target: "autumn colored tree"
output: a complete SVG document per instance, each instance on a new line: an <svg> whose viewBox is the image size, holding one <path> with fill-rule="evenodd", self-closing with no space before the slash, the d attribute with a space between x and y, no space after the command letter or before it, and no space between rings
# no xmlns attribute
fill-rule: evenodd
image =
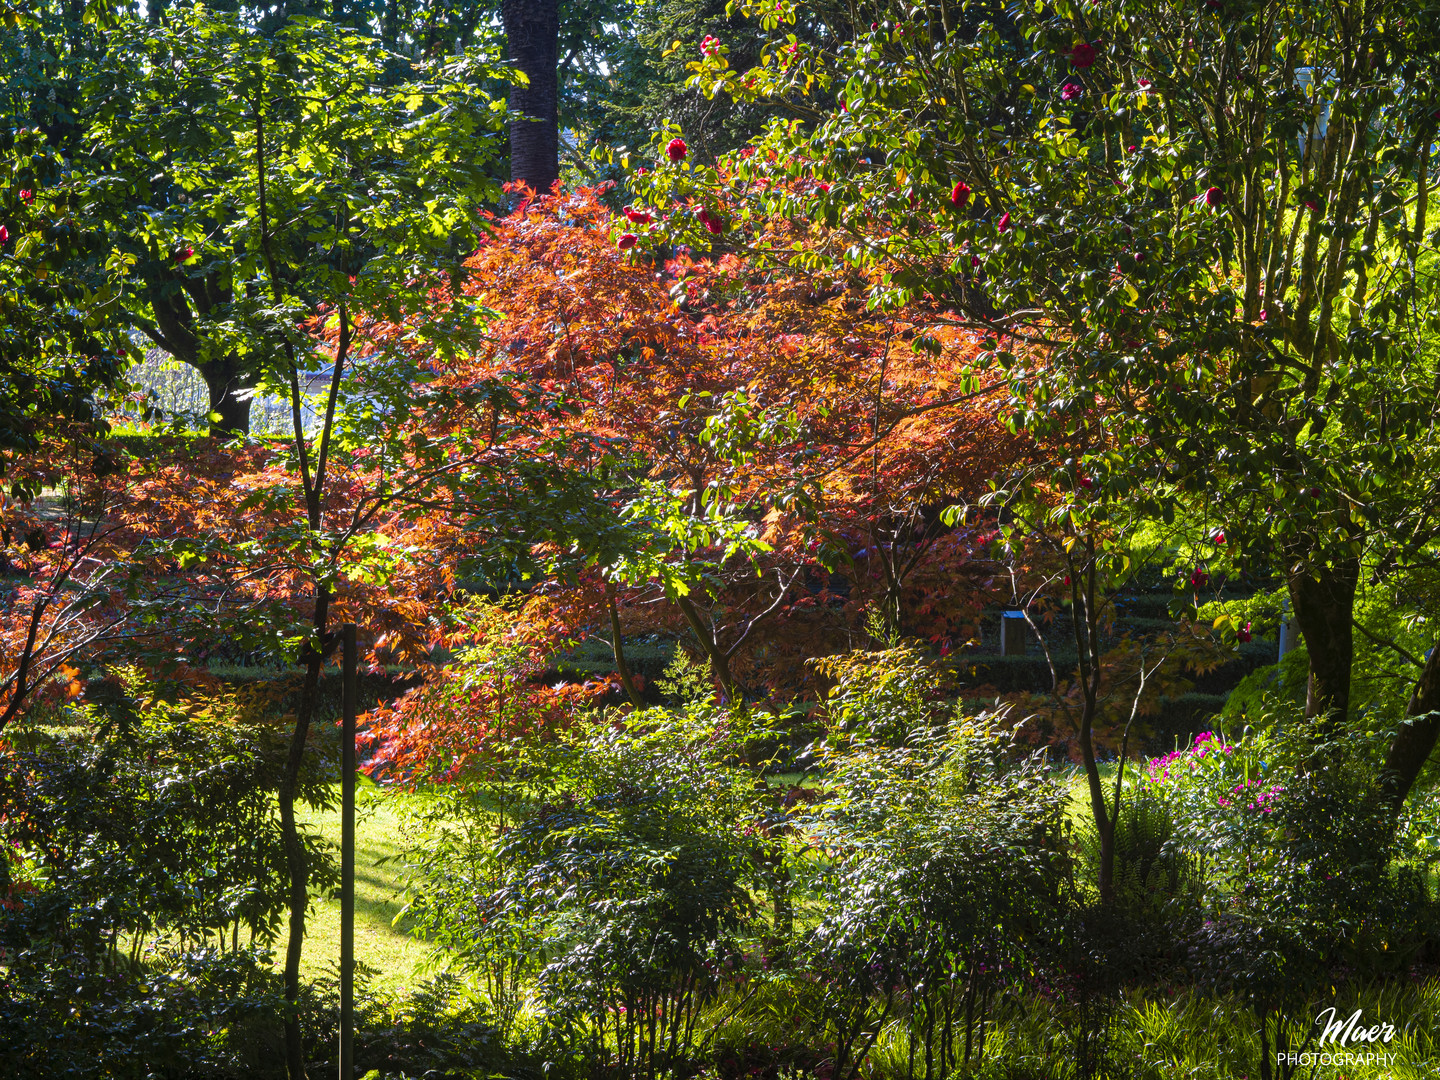
<svg viewBox="0 0 1440 1080"><path fill-rule="evenodd" d="M648 627L688 638L727 697L767 687L795 692L808 654L845 648L871 605L895 613L909 633L968 641L985 589L948 589L944 578L957 570L978 586L987 576L983 521L947 528L938 513L953 502L977 501L991 472L1025 445L995 422L992 392L955 370L975 352L971 337L946 333L918 341L907 316L868 315L844 278L823 282L787 271L764 252L799 238L783 224L772 237L729 232L699 204L676 209L670 223L726 240L710 258L659 259L660 213L636 202L615 226L594 192L581 192L559 199L538 199L502 222L468 267L476 299L497 310L491 348L471 361L487 374L510 373L569 396L579 410L560 425L608 439L619 465L607 484L634 532L631 546L598 563L610 571L574 592L565 616L553 591L534 601L575 628L608 624L607 580L628 633ZM843 593L829 588L833 572L844 578Z"/></svg>

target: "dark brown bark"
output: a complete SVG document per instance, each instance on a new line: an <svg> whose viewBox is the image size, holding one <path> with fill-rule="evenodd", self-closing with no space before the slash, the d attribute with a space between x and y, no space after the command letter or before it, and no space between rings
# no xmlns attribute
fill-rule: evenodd
<svg viewBox="0 0 1440 1080"><path fill-rule="evenodd" d="M210 425L210 435L217 437L228 437L248 434L250 429L250 399L247 393L242 399L236 392L247 392L255 386L255 377L242 371L237 363L230 359L195 365L206 382L212 418Z"/></svg>
<svg viewBox="0 0 1440 1080"><path fill-rule="evenodd" d="M1407 705L1406 721L1397 734L1387 755L1384 767L1385 796L1393 811L1398 812L1413 788L1422 769L1429 759L1440 736L1440 646L1431 651Z"/></svg>
<svg viewBox="0 0 1440 1080"><path fill-rule="evenodd" d="M558 43L559 25L558 0L503 0L501 10L510 61L528 78L528 85L512 85L508 102L512 116L510 129L511 180L524 182L539 192L548 193L559 178L558 153Z"/></svg>
<svg viewBox="0 0 1440 1080"><path fill-rule="evenodd" d="M301 840L295 815L295 797L310 725L318 695L319 678L324 659L324 642L328 613L328 594L322 587L317 597L313 625L319 644L310 646L305 655L306 674L291 740L285 773L277 797L289 883L289 935L286 949L283 978L287 1010L285 1018L285 1059L289 1080L306 1080L302 1033L296 1008L300 991L300 965L308 904L309 865L307 852Z"/></svg>
<svg viewBox="0 0 1440 1080"><path fill-rule="evenodd" d="M220 437L248 434L250 425L250 400L237 398L236 393L254 388L257 379L233 355L202 361L202 343L194 330L195 312L206 316L216 305L230 302L230 292L212 287L210 282L201 279L184 281L184 291L157 292L152 297L155 325L143 327L148 337L175 359L190 365L199 372L207 387L209 411L220 416L210 423L210 435Z"/></svg>
<svg viewBox="0 0 1440 1080"><path fill-rule="evenodd" d="M624 653L622 637L622 629L616 601L616 587L612 582L606 581L605 586L607 605L612 637L612 651L619 677L627 696L636 708L644 708L644 701L635 684Z"/></svg>
<svg viewBox="0 0 1440 1080"><path fill-rule="evenodd" d="M1348 713L1354 652L1353 631L1354 602L1359 575L1358 558L1315 569L1300 566L1290 574L1288 588L1296 623L1303 634L1309 660L1309 675L1307 691L1307 716L1321 720L1322 732L1334 722L1343 720Z"/></svg>

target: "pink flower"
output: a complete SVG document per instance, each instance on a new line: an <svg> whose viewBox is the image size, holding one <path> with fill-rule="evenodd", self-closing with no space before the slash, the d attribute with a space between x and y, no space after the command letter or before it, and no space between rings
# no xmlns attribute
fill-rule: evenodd
<svg viewBox="0 0 1440 1080"><path fill-rule="evenodd" d="M1138 80L1138 86L1140 90L1145 91L1151 88L1153 84L1148 78L1142 78Z"/></svg>
<svg viewBox="0 0 1440 1080"><path fill-rule="evenodd" d="M33 202L34 196L34 192L29 189L23 189L19 192L19 196L22 202L29 204Z"/></svg>
<svg viewBox="0 0 1440 1080"><path fill-rule="evenodd" d="M971 259L971 264L972 268L977 268L981 266L981 261L978 256L972 254Z"/></svg>
<svg viewBox="0 0 1440 1080"><path fill-rule="evenodd" d="M678 163L686 158L688 153L688 148L685 142L678 137L671 140L668 144L666 150L667 155L670 161L674 163Z"/></svg>
<svg viewBox="0 0 1440 1080"><path fill-rule="evenodd" d="M1224 531L1218 531L1213 538L1213 542L1217 545L1224 545L1226 542L1226 537Z"/></svg>
<svg viewBox="0 0 1440 1080"><path fill-rule="evenodd" d="M716 215L713 214L707 209L702 208L698 215L699 219L712 234L718 235L723 231L724 227L723 221Z"/></svg>
<svg viewBox="0 0 1440 1080"><path fill-rule="evenodd" d="M949 203L953 209L958 210L965 206L973 190L964 181L959 181L953 187L949 197Z"/></svg>
<svg viewBox="0 0 1440 1080"><path fill-rule="evenodd" d="M1094 486L1094 481L1092 477L1083 474L1078 477L1078 482L1081 488L1088 490L1092 490Z"/></svg>
<svg viewBox="0 0 1440 1080"><path fill-rule="evenodd" d="M1061 95L1061 99L1067 102L1076 100L1083 95L1083 88L1080 84L1071 82L1066 82L1062 88Z"/></svg>
<svg viewBox="0 0 1440 1080"><path fill-rule="evenodd" d="M4 226L0 224L0 246L8 242L9 236L8 229Z"/></svg>
<svg viewBox="0 0 1440 1080"><path fill-rule="evenodd" d="M652 215L649 211L641 209L635 209L627 207L624 212L626 218L631 222L638 225L642 225L650 223L652 219Z"/></svg>
<svg viewBox="0 0 1440 1080"><path fill-rule="evenodd" d="M1261 321L1266 321L1268 318L1268 310L1262 309L1259 313L1259 317Z"/></svg>
<svg viewBox="0 0 1440 1080"><path fill-rule="evenodd" d="M628 250L634 247L638 240L637 234L628 232L621 235L616 243L620 250Z"/></svg>
<svg viewBox="0 0 1440 1080"><path fill-rule="evenodd" d="M711 35L706 35L702 40L700 47L703 56L709 57L718 53L721 47L721 43L718 39Z"/></svg>
<svg viewBox="0 0 1440 1080"><path fill-rule="evenodd" d="M1204 194L1203 198L1207 206L1214 207L1219 205L1225 201L1225 192L1220 188L1212 185Z"/></svg>
<svg viewBox="0 0 1440 1080"><path fill-rule="evenodd" d="M1009 231L1011 223L1010 214L1007 210L998 223L998 231L1003 234Z"/></svg>
<svg viewBox="0 0 1440 1080"><path fill-rule="evenodd" d="M1127 151L1129 154L1134 155L1137 151L1136 145L1132 144L1128 146Z"/></svg>
<svg viewBox="0 0 1440 1080"><path fill-rule="evenodd" d="M1315 213L1320 213L1320 206L1317 200L1313 198L1307 198L1303 204L1305 207Z"/></svg>
<svg viewBox="0 0 1440 1080"><path fill-rule="evenodd" d="M1096 51L1094 46L1083 41L1074 45L1071 50L1069 56L1071 62L1076 68L1085 69L1093 65L1096 55Z"/></svg>
<svg viewBox="0 0 1440 1080"><path fill-rule="evenodd" d="M1249 643L1252 639L1251 622L1247 622L1245 625L1237 631L1237 638L1242 643Z"/></svg>

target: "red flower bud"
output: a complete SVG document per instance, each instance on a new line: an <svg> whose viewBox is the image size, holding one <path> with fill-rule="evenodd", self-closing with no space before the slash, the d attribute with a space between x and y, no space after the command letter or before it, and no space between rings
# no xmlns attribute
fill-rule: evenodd
<svg viewBox="0 0 1440 1080"><path fill-rule="evenodd" d="M1240 643L1249 643L1252 639L1252 623L1247 621L1245 625L1237 631L1237 637Z"/></svg>
<svg viewBox="0 0 1440 1080"><path fill-rule="evenodd" d="M0 224L0 246L8 242L9 236L8 229L4 226Z"/></svg>
<svg viewBox="0 0 1440 1080"><path fill-rule="evenodd" d="M971 258L971 264L972 268L977 268L981 266L981 261L978 256L972 255Z"/></svg>
<svg viewBox="0 0 1440 1080"><path fill-rule="evenodd" d="M1226 544L1226 534L1222 531L1217 531L1213 538L1213 542L1217 545L1222 545Z"/></svg>
<svg viewBox="0 0 1440 1080"><path fill-rule="evenodd" d="M1207 206L1213 207L1219 205L1225 201L1225 194L1221 188L1213 186L1208 188L1203 197Z"/></svg>
<svg viewBox="0 0 1440 1080"><path fill-rule="evenodd" d="M958 210L965 206L971 194L972 190L965 182L959 181L953 187L949 197L949 201L952 208Z"/></svg>
<svg viewBox="0 0 1440 1080"><path fill-rule="evenodd" d="M1011 225L1010 214L1007 210L1000 220L997 227L999 232L1003 234L1009 231Z"/></svg>
<svg viewBox="0 0 1440 1080"><path fill-rule="evenodd" d="M677 137L671 140L667 145L666 152L669 159L672 163L677 163L685 159L688 153L688 148L683 139Z"/></svg>

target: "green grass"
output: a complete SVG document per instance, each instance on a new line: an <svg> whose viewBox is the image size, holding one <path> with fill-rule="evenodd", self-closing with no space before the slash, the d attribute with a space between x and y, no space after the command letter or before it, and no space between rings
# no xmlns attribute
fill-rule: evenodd
<svg viewBox="0 0 1440 1080"><path fill-rule="evenodd" d="M357 962L375 970L374 986L388 990L404 990L421 980L420 968L433 950L410 934L410 919L398 917L403 907L400 855L404 849L402 796L383 791L370 781L362 779L357 795L355 905L355 949ZM334 974L339 965L340 909L338 896L313 898L302 956L301 975L306 981ZM340 817L338 808L327 812L302 809L297 816L335 846L338 858ZM275 946L276 963L281 962L289 935L283 931Z"/></svg>

